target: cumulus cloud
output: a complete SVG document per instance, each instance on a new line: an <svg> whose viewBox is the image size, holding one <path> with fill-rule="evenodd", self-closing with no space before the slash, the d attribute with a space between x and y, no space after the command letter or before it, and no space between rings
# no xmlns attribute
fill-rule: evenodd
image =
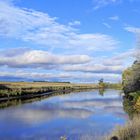
<svg viewBox="0 0 140 140"><path fill-rule="evenodd" d="M86 50L101 50L99 51L106 50L111 50L117 46L119 42L114 39L110 36L105 34L83 34L78 32L77 28L71 27L74 25L79 25L81 21L76 21L69 23L66 25L58 23L56 17L51 17L46 13L41 12L33 10L31 10L23 8L19 8L13 5L10 5L2 1L0 1L0 36L11 38L19 39L24 41L28 41L39 44L44 45L49 48L77 48L81 49L82 48Z"/></svg>
<svg viewBox="0 0 140 140"><path fill-rule="evenodd" d="M100 59L99 61L99 58L95 58L100 62L94 62L94 58L92 62L87 64L83 64L71 65L72 66L68 65L63 67L65 71L79 71L84 72L99 73L97 74L104 73L113 73L120 74L122 73L124 69L126 69L129 65L128 61L130 61L130 65L131 65L131 61L130 60L134 61L134 58L138 55L138 51L134 49L130 49L130 50L121 53L115 54L115 56L108 58L100 58ZM126 64L127 61L127 66Z"/></svg>
<svg viewBox="0 0 140 140"><path fill-rule="evenodd" d="M45 66L46 67L52 65L75 64L80 64L89 62L93 59L92 58L86 55L58 55L50 53L46 51L36 50L28 50L20 52L18 50L16 53L13 51L5 54L1 54L0 52L0 65L5 65L9 67L41 67ZM7 54L8 53L8 56Z"/></svg>
<svg viewBox="0 0 140 140"><path fill-rule="evenodd" d="M81 24L81 22L77 20L63 24L58 22L56 17L52 17L46 13L41 12L30 9L22 8L18 7L11 3L6 2L3 0L0 3L0 37L14 39L26 42L30 42L36 45L41 45L41 47L47 47L42 50L38 50L34 47L30 48L25 48L6 50L0 51L0 67L8 67L9 72L1 72L0 76L15 77L20 78L26 78L30 77L32 79L40 78L41 79L58 79L72 81L72 80L87 81L93 81L102 78L106 79L109 81L116 78L120 80L120 74L125 67L123 65L122 59L130 56L132 54L122 54L123 56L112 57L111 59L107 58L108 59L101 58L101 61L99 63L99 57L95 59L87 55L82 55L81 51L85 54L94 53L97 51L109 51L117 48L120 42L119 42L109 35L100 33L81 33L75 26ZM56 74L52 72L48 73L30 72L32 68L39 68L43 71L47 71L51 70L53 71L57 70L60 71ZM30 70L26 72L16 72L18 74L10 73L10 69L14 69L18 68ZM96 4L100 4L102 2L106 4L119 2L115 0L111 0L109 1L96 1ZM50 47L56 49L55 52L59 52L59 54L52 53L43 50L49 50ZM69 53L60 52L60 48L64 49L68 49L67 52ZM81 55L71 55L75 50L75 54L80 53ZM111 20L117 20L117 17L113 16ZM102 23L109 28L111 26L106 23Z"/></svg>
<svg viewBox="0 0 140 140"><path fill-rule="evenodd" d="M121 74L105 73L97 74L99 73L77 73L59 72L55 73L43 72L45 73L41 72L37 72L21 71L15 70L14 72L6 71L3 72L2 70L0 73L0 79L1 77L3 78L8 77L10 79L17 79L34 80L38 80L55 81L65 81L82 82L98 82L99 79L103 78L107 81L112 81L114 82L121 81Z"/></svg>
<svg viewBox="0 0 140 140"><path fill-rule="evenodd" d="M77 71L82 72L101 73L121 73L125 68L124 64L123 66L124 61L128 60L129 58L133 58L136 54L137 52L134 50L130 50L127 52L122 53L120 54L116 54L114 57L110 58L93 58L87 55L64 55L49 53L48 51L36 50L30 50L27 48L21 48L19 49L10 49L9 51L5 50L0 51L0 65L3 66L7 66L13 68L37 68L48 69L53 70L54 69L66 71L70 71L77 72ZM100 63L96 60L100 59ZM113 60L113 64L112 62Z"/></svg>
<svg viewBox="0 0 140 140"><path fill-rule="evenodd" d="M110 58L93 58L87 55L63 55L53 54L46 51L36 50L29 50L26 48L22 48L21 51L18 49L12 49L8 51L4 50L0 51L0 61L1 69L5 66L9 68L10 69L21 68L25 70L23 71L17 71L16 74L9 71L10 72L3 72L3 69L0 75L0 77L6 77L18 79L32 79L32 80L36 79L49 80L53 81L53 79L60 81L84 81L82 82L98 81L98 79L103 78L107 81L121 80L121 72L128 66L124 65L124 62L127 61L134 56L135 56L136 51L134 50L130 50L121 54L116 54L114 57ZM34 70L34 73L29 71L33 68L38 68L45 71L46 72L41 73ZM57 73L53 72L53 70L57 71Z"/></svg>
<svg viewBox="0 0 140 140"><path fill-rule="evenodd" d="M97 74L102 73L121 73L124 69L124 67L122 66L109 66L105 65L107 66L100 64L95 64L97 65L94 64L90 65L92 64L88 65L79 65L65 66L64 69L66 71L80 71L84 72L99 73Z"/></svg>

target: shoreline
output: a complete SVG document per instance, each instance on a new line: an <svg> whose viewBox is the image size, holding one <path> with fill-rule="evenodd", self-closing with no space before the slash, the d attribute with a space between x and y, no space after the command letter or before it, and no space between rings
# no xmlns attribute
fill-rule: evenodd
<svg viewBox="0 0 140 140"><path fill-rule="evenodd" d="M64 93L68 94L66 93L76 92L80 92L90 90L97 89L99 88L85 88L87 89L82 89L68 90L57 90L49 92L44 92L46 93L42 92L44 93L31 94L16 96L11 97L13 96L10 97L0 97L0 103L6 101L16 100L21 99L22 100L29 99L38 98L36 97L50 96L52 95L52 97L55 93L57 96L57 92L60 93L66 94ZM60 95L59 93L58 95Z"/></svg>
<svg viewBox="0 0 140 140"><path fill-rule="evenodd" d="M98 85L96 84L80 84L62 83L58 83L40 82L0 82L0 102L6 101L8 100L23 99L27 99L44 96L45 95L51 95L57 92L70 92L78 90L98 89L99 89Z"/></svg>
<svg viewBox="0 0 140 140"><path fill-rule="evenodd" d="M117 87L121 87L120 85L118 86L118 84L109 84L105 87L100 87L100 85L91 83L89 84L84 83L80 84L76 83L62 82L0 82L0 102L7 101L7 100L24 99L31 99L36 97L40 97L46 95L51 95L57 92L68 92L79 91L88 90L97 89L101 91L99 92L104 92L105 89L122 89Z"/></svg>
<svg viewBox="0 0 140 140"><path fill-rule="evenodd" d="M78 94L78 93L90 91L95 89L84 89L86 90L82 89L84 90L77 90L69 91L71 90L67 91L61 91L57 92L59 91L54 92L50 92L50 94L45 94L47 93L42 94L38 94L41 96L35 96L28 98L14 98L16 99L12 98L11 100L6 100L0 101L0 109L3 108L5 108L18 105L21 104L31 103L34 102L39 101L50 98L51 97L64 95L69 94L75 92Z"/></svg>

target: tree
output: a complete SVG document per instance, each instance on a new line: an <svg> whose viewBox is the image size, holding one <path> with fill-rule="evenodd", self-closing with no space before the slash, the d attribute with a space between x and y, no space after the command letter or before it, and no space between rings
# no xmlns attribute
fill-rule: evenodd
<svg viewBox="0 0 140 140"><path fill-rule="evenodd" d="M124 71L122 76L123 80L122 85L123 83L123 88L125 93L127 94L131 92L135 92L140 90L140 61L135 61L133 65L131 65L133 66Z"/></svg>
<svg viewBox="0 0 140 140"><path fill-rule="evenodd" d="M105 88L105 86L104 79L102 77L99 81L98 86L99 84L99 88Z"/></svg>

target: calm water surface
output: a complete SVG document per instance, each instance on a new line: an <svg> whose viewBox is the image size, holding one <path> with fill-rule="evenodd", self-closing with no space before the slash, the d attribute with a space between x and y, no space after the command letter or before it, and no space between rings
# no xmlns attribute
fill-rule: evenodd
<svg viewBox="0 0 140 140"><path fill-rule="evenodd" d="M0 140L42 140L60 140L60 136L66 136L70 140L99 140L99 137L107 134L117 125L123 125L128 118L127 114L124 112L122 102L122 96L120 95L120 91L114 90L106 90L103 96L100 95L98 90L94 90L92 91L85 92L66 94L68 95L61 95L44 99L43 100L25 104L17 105L17 106L0 109Z"/></svg>

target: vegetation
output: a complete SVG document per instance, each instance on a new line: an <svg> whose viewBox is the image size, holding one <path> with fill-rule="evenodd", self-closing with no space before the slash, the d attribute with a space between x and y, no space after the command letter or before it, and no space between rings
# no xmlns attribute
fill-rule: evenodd
<svg viewBox="0 0 140 140"><path fill-rule="evenodd" d="M106 88L109 88L122 90L122 83L106 83Z"/></svg>
<svg viewBox="0 0 140 140"><path fill-rule="evenodd" d="M110 139L112 135L118 137L118 140L139 140L140 138L140 61L135 61L133 65L129 68L123 72L122 78L123 82L122 81L123 89L125 94L123 103L124 107L124 109L129 115L131 120L124 126L122 127L118 127L112 134L108 139Z"/></svg>
<svg viewBox="0 0 140 140"><path fill-rule="evenodd" d="M130 93L130 95L128 96L124 96L123 101L123 106L126 113L127 111L127 115L128 114L130 118L133 118L133 116L136 116L134 115L140 113L140 92L138 91L139 92Z"/></svg>
<svg viewBox="0 0 140 140"><path fill-rule="evenodd" d="M12 107L10 106L15 106L23 104L30 103L43 100L44 99L55 96L57 96L71 93L71 91L69 90L65 91L57 91L53 92L50 94L51 93L47 94L45 93L40 95L40 94L37 96L29 96L24 98L20 98L9 100L4 100L0 102L0 109L3 108ZM92 89L83 89L81 90L75 90L73 91L77 93L80 92L84 92Z"/></svg>
<svg viewBox="0 0 140 140"><path fill-rule="evenodd" d="M105 84L104 79L100 79L98 84L99 86L99 88L106 88L106 82Z"/></svg>
<svg viewBox="0 0 140 140"><path fill-rule="evenodd" d="M0 82L0 101L9 99L24 98L29 98L42 95L44 93L49 93L57 91L69 91L78 90L91 89L95 89L99 88L101 92L106 88L117 88L121 89L121 84L117 84L105 83L103 79L101 79L100 81L99 79L99 84L73 84L69 82L41 82L43 81L37 82L38 81L34 82Z"/></svg>
<svg viewBox="0 0 140 140"><path fill-rule="evenodd" d="M121 91L122 87L122 83L114 83L104 82L104 79L100 79L98 85L99 85L99 89L104 89L108 88L113 89L120 89Z"/></svg>
<svg viewBox="0 0 140 140"><path fill-rule="evenodd" d="M94 84L73 84L66 82L68 83L61 83L55 82L57 83L41 82L0 82L0 100L12 99L19 98L27 98L32 97L39 96L44 93L49 93L57 91L57 92L62 91L68 91L88 89L93 89L98 88L98 86Z"/></svg>
<svg viewBox="0 0 140 140"><path fill-rule="evenodd" d="M124 89L125 94L133 93L139 91L140 89L140 63L139 61L135 61L133 65L131 65L133 66L124 71L122 76L123 82L122 81L123 87L123 91Z"/></svg>
<svg viewBox="0 0 140 140"><path fill-rule="evenodd" d="M134 117L133 118L133 119L129 121L128 121L126 125L122 127L120 126L115 130L114 131L107 139L108 140L110 140L111 137L115 136L119 139L117 140L140 140L137 138L140 138L139 135L140 137L140 117L139 115Z"/></svg>
<svg viewBox="0 0 140 140"><path fill-rule="evenodd" d="M124 100L124 107L126 111L127 112L128 112L131 117L136 113L140 113L140 61L135 61L133 65L131 65L133 66L124 71L122 78L123 78L123 87L125 95Z"/></svg>

